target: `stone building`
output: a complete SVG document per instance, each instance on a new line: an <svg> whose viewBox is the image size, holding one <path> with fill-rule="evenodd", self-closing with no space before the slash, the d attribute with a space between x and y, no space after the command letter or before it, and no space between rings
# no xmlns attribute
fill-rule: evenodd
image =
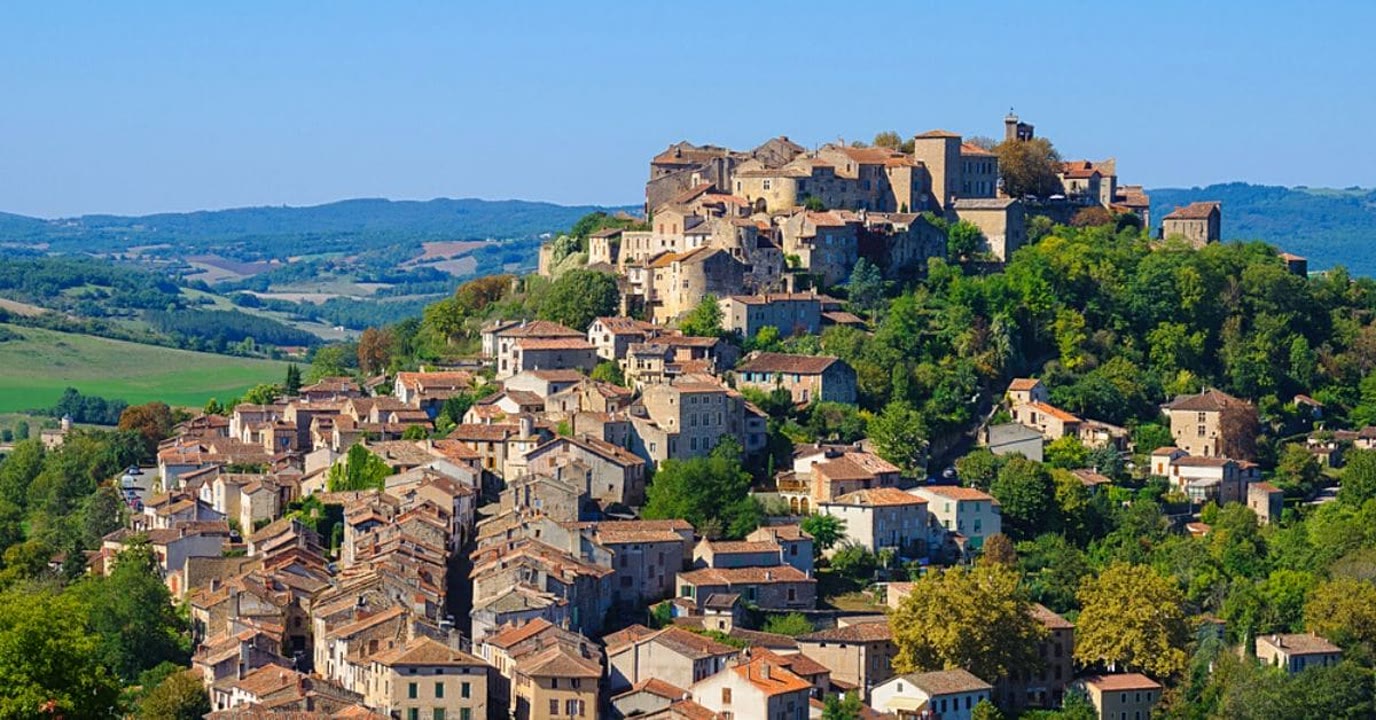
<svg viewBox="0 0 1376 720"><path fill-rule="evenodd" d="M857 392L856 371L843 361L834 357L799 355L780 353L756 352L747 357L735 371L736 382L742 387L752 387L767 393L777 389L786 389L795 404L804 405L814 402L829 402L854 404Z"/></svg>
<svg viewBox="0 0 1376 720"><path fill-rule="evenodd" d="M1076 681L1075 685L1083 691L1095 709L1096 717L1102 720L1139 717L1145 719L1151 717L1153 709L1160 700L1163 692L1162 686L1144 675L1136 673L1122 673L1109 675L1094 675Z"/></svg>
<svg viewBox="0 0 1376 720"><path fill-rule="evenodd" d="M954 201L951 214L952 221L967 221L979 228L986 241L980 251L988 253L1001 262L1006 262L1016 250L1027 243L1025 212L1021 201L1013 198L961 198Z"/></svg>
<svg viewBox="0 0 1376 720"><path fill-rule="evenodd" d="M785 293L783 294L730 295L719 298L719 305L723 314L722 326L724 330L739 333L744 340L753 338L765 327L774 327L783 338L801 334L818 334L821 330L823 297L813 293Z"/></svg>
<svg viewBox="0 0 1376 720"><path fill-rule="evenodd" d="M1177 236L1182 237L1195 247L1202 247L1207 244L1220 241L1221 237L1221 203L1216 201L1192 203L1182 208L1177 208L1163 218L1161 236L1166 239Z"/></svg>
<svg viewBox="0 0 1376 720"><path fill-rule="evenodd" d="M819 212L800 210L783 217L779 224L785 256L797 257L798 267L816 276L823 286L839 285L847 281L858 258L859 239L862 217L848 211L838 210Z"/></svg>
<svg viewBox="0 0 1376 720"><path fill-rule="evenodd" d="M1164 407L1170 419L1171 430L1176 446L1190 455L1208 457L1225 457L1242 460L1251 460L1255 453L1255 440L1259 430L1257 409L1249 403L1210 387L1197 395L1180 396Z"/></svg>

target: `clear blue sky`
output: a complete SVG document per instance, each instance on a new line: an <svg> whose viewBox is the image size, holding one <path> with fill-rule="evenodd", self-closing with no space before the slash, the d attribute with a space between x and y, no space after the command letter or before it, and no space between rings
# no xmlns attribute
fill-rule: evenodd
<svg viewBox="0 0 1376 720"><path fill-rule="evenodd" d="M1156 186L1200 185L1226 180L1335 186L1376 184L1376 80L1372 80L1376 3L1140 2L975 3L971 2L405 2L70 3L38 0L0 7L0 210L50 217L91 212L142 213L265 204L311 204L349 197L485 197L610 204L640 202L649 155L680 139L748 147L779 133L809 145L894 129L906 135L936 127L995 136L1010 105L1071 158L1116 156L1123 181Z"/></svg>

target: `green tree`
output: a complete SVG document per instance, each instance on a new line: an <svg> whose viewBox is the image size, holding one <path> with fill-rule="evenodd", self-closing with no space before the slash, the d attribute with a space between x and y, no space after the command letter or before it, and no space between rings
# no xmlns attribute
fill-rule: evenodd
<svg viewBox="0 0 1376 720"><path fill-rule="evenodd" d="M351 345L344 343L336 343L317 348L314 352L311 365L306 378L307 382L314 382L326 377L336 377L352 375L357 361L356 352Z"/></svg>
<svg viewBox="0 0 1376 720"><path fill-rule="evenodd" d="M821 720L861 720L864 706L858 695L851 690L843 695L832 694L827 696L824 702Z"/></svg>
<svg viewBox="0 0 1376 720"><path fill-rule="evenodd" d="M1141 672L1159 678L1170 677L1184 670L1187 660L1185 649L1191 635L1183 606L1184 599L1174 583L1146 566L1121 564L1110 565L1098 578L1087 579L1077 595L1083 609L1077 619L1075 657L1078 662L1088 665L1111 665L1120 670Z"/></svg>
<svg viewBox="0 0 1376 720"><path fill-rule="evenodd" d="M155 454L159 443L171 435L174 424L173 414L169 406L159 400L145 404L126 407L120 416L118 425L119 429L137 432L144 439L146 456L151 459Z"/></svg>
<svg viewBox="0 0 1376 720"><path fill-rule="evenodd" d="M801 530L812 537L814 545L814 552L819 554L834 547L845 538L846 523L844 519L834 515L814 514L802 520L800 524Z"/></svg>
<svg viewBox="0 0 1376 720"><path fill-rule="evenodd" d="M979 677L999 678L1025 672L1035 672L1041 662L1036 650L1037 642L1045 636L1047 630L1031 615L1031 606L1014 570L995 564L981 564L971 568L957 567L925 574L891 615L890 620L897 652L892 665L900 673L963 668Z"/></svg>
<svg viewBox="0 0 1376 720"><path fill-rule="evenodd" d="M408 425L403 432L402 439L407 440L422 440L429 437L429 433L423 425Z"/></svg>
<svg viewBox="0 0 1376 720"><path fill-rule="evenodd" d="M713 295L709 294L704 296L700 302L679 321L679 328L684 335L688 336L711 337L719 337L723 335L722 323L724 317L717 298Z"/></svg>
<svg viewBox="0 0 1376 720"><path fill-rule="evenodd" d="M852 271L848 285L849 299L852 306L863 312L872 314L877 307L882 303L884 291L884 280L879 267L864 257L858 259Z"/></svg>
<svg viewBox="0 0 1376 720"><path fill-rule="evenodd" d="M133 542L119 553L109 574L104 579L96 578L73 587L73 592L85 601L88 608L88 627L99 640L101 661L127 682L133 682L141 672L165 661L184 663L190 658L183 638L189 628L172 603L170 594L160 575L157 562L150 545L145 542Z"/></svg>
<svg viewBox="0 0 1376 720"><path fill-rule="evenodd" d="M609 274L590 270L576 269L566 272L553 282L540 302L539 315L542 319L550 320L580 331L585 330L597 317L613 314L616 310L619 298L615 277Z"/></svg>
<svg viewBox="0 0 1376 720"><path fill-rule="evenodd" d="M1339 495L1341 501L1354 505L1363 505L1366 501L1376 498L1376 450L1354 450L1346 455L1346 464L1342 474ZM1305 453L1313 462L1312 455Z"/></svg>
<svg viewBox="0 0 1376 720"><path fill-rule="evenodd" d="M243 402L258 405L265 405L272 404L281 395L281 387L270 384L258 384L247 391L243 397Z"/></svg>
<svg viewBox="0 0 1376 720"><path fill-rule="evenodd" d="M41 586L12 588L0 595L0 679L0 718L68 717L77 718L109 717L119 700L121 685L104 661L98 645L104 641L87 627L84 605L72 595Z"/></svg>
<svg viewBox="0 0 1376 720"><path fill-rule="evenodd" d="M968 221L962 220L950 226L947 233L947 255L951 260L964 262L969 260L975 256L985 244L985 238L979 227Z"/></svg>
<svg viewBox="0 0 1376 720"><path fill-rule="evenodd" d="M137 717L141 720L198 720L212 711L209 696L199 675L194 670L185 670L168 676L146 693L139 703Z"/></svg>
<svg viewBox="0 0 1376 720"><path fill-rule="evenodd" d="M1047 444L1045 449L1046 463L1054 467L1065 469L1075 469L1087 467L1089 458L1089 451L1078 437L1074 435L1065 435Z"/></svg>
<svg viewBox="0 0 1376 720"><path fill-rule="evenodd" d="M289 396L294 396L298 395L303 385L302 380L302 374L299 366L295 363L290 363L287 368L283 387L285 392Z"/></svg>
<svg viewBox="0 0 1376 720"><path fill-rule="evenodd" d="M26 504L30 485L43 469L45 452L42 442L37 439L24 439L17 442L7 457L0 464L0 500L21 508Z"/></svg>
<svg viewBox="0 0 1376 720"><path fill-rule="evenodd" d="M122 527L125 506L118 491L112 486L106 485L101 487L84 501L81 514L82 544L85 548L99 548L104 536Z"/></svg>
<svg viewBox="0 0 1376 720"><path fill-rule="evenodd" d="M972 710L971 720L1004 720L1004 716L1000 710L991 702L986 698L979 701Z"/></svg>
<svg viewBox="0 0 1376 720"><path fill-rule="evenodd" d="M371 452L361 444L354 444L348 451L343 462L337 462L331 466L327 480L327 487L330 492L376 489L383 489L385 482L385 478L394 473L382 458Z"/></svg>
<svg viewBox="0 0 1376 720"><path fill-rule="evenodd" d="M21 420L16 423L14 430L14 435L16 439L22 441L30 438L30 425L27 421Z"/></svg>
<svg viewBox="0 0 1376 720"><path fill-rule="evenodd" d="M986 538L982 547L979 561L1003 565L1011 568L1017 566L1017 557L1014 544L1008 536L1002 533L996 533Z"/></svg>
<svg viewBox="0 0 1376 720"><path fill-rule="evenodd" d="M813 632L815 629L811 621L801 613L795 612L791 613L770 615L766 621L763 628L766 632L795 637Z"/></svg>
<svg viewBox="0 0 1376 720"><path fill-rule="evenodd" d="M624 387L626 383L623 372L619 364L613 361L601 361L593 369L590 374L591 379Z"/></svg>
<svg viewBox="0 0 1376 720"><path fill-rule="evenodd" d="M878 455L897 466L907 477L921 477L924 472L927 442L925 438L926 428L921 414L912 408L906 401L896 400L887 404L881 413L873 418L869 424L870 438Z"/></svg>
<svg viewBox="0 0 1376 720"><path fill-rule="evenodd" d="M871 581L875 571L879 565L877 556L861 545L851 543L842 545L831 557L829 561L830 568L838 575L854 583L862 584Z"/></svg>
<svg viewBox="0 0 1376 720"><path fill-rule="evenodd" d="M956 461L955 468L958 476L962 484L982 490L988 491L1006 461L1004 457L996 455L987 449L981 447L973 450Z"/></svg>
<svg viewBox="0 0 1376 720"><path fill-rule="evenodd" d="M1313 591L1304 611L1305 625L1308 630L1344 647L1351 647L1359 644L1364 645L1369 649L1376 645L1376 588L1370 582L1339 576L1319 584Z"/></svg>
<svg viewBox="0 0 1376 720"><path fill-rule="evenodd" d="M641 515L647 519L686 519L707 536L743 537L759 525L761 508L749 495L751 477L741 466L742 447L733 439L725 435L720 443L708 456L680 460L672 459L662 462L654 474L647 491L647 503Z"/></svg>
<svg viewBox="0 0 1376 720"><path fill-rule="evenodd" d="M1060 521L1056 500L1056 488L1050 471L1043 464L1014 455L1003 465L991 486L990 493L1000 503L1004 531L1015 540L1031 539L1040 533L1059 528Z"/></svg>

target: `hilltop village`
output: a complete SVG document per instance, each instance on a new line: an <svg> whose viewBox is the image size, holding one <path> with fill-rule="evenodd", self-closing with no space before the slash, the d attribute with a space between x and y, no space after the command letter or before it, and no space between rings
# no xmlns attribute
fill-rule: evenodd
<svg viewBox="0 0 1376 720"><path fill-rule="evenodd" d="M603 277L570 293L574 306L596 295L602 312L562 321L515 313L480 318L473 358L444 367L360 366L360 372L295 378L272 394L187 418L156 444L156 464L130 468L117 482L127 521L86 554L90 573L109 573L130 548L148 548L171 598L190 614L193 671L210 697L210 718L401 718L405 720L643 718L647 720L1040 717L1149 718L1189 682L1186 651L1229 641L1228 658L1295 674L1342 663L1348 642L1291 617L1241 630L1212 612L1207 588L1188 596L1148 564L1154 547L1248 539L1248 558L1300 503L1327 504L1344 455L1376 448L1376 429L1324 430L1325 400L1289 390L1299 371L1245 399L1197 381L1206 346L1182 323L1141 354L1167 365L1164 403L1129 388L1138 372L1113 373L1115 338L1084 330L1094 307L1049 310L1055 363L1032 374L1004 377L1015 351L998 349L998 322L969 315L943 325L912 310L911 334L974 330L948 341L974 371L898 354L865 368L836 346L894 333L879 301L918 280L969 295L968 277L995 284L1023 248L1062 242L1067 260L1083 258L1086 288L1112 282L1091 254L1134 243L1140 258L1243 252L1277 288L1310 282L1304 259L1257 247L1221 250L1221 205L1202 202L1167 213L1156 230L1143 188L1119 183L1115 160L1057 160L1035 191L1011 187L1000 161L1039 141L1033 126L1010 114L1000 144L935 129L895 143L802 146L781 136L748 151L678 142L651 158L644 216L601 217L589 232L554 238L541 249L539 278L498 278L490 291L503 297L567 277ZM1285 407L1287 443L1259 445ZM1078 543L1112 559L1096 577ZM71 428L43 436L57 452ZM904 398L931 398L916 410Z"/></svg>

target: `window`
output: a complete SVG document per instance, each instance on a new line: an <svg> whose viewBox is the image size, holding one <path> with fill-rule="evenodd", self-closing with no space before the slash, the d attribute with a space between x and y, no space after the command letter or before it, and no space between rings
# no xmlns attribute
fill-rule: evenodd
<svg viewBox="0 0 1376 720"><path fill-rule="evenodd" d="M578 715L578 700L574 699L566 700L565 706L566 712L565 714L572 717Z"/></svg>
<svg viewBox="0 0 1376 720"><path fill-rule="evenodd" d="M468 708L461 708L460 711L459 720L472 720L471 715L471 710Z"/></svg>
<svg viewBox="0 0 1376 720"><path fill-rule="evenodd" d="M471 686L469 682L466 681L461 683L461 698L467 699L471 697Z"/></svg>
<svg viewBox="0 0 1376 720"><path fill-rule="evenodd" d="M763 190L771 190L771 180L765 179L762 184Z"/></svg>
<svg viewBox="0 0 1376 720"><path fill-rule="evenodd" d="M444 699L444 683L440 681L435 682L434 695L436 699Z"/></svg>
<svg viewBox="0 0 1376 720"><path fill-rule="evenodd" d="M446 712L445 708L436 707L432 709L432 720L446 720Z"/></svg>
<svg viewBox="0 0 1376 720"><path fill-rule="evenodd" d="M418 696L418 692L417 683L413 682L408 683L408 699L416 699Z"/></svg>
<svg viewBox="0 0 1376 720"><path fill-rule="evenodd" d="M559 713L559 703L558 699L549 699L549 715L553 716L557 716Z"/></svg>
<svg viewBox="0 0 1376 720"><path fill-rule="evenodd" d="M419 708L409 708L407 714L408 720L419 720Z"/></svg>
<svg viewBox="0 0 1376 720"><path fill-rule="evenodd" d="M723 687L721 693L721 702L724 704L730 704L732 701L732 689L728 687Z"/></svg>

